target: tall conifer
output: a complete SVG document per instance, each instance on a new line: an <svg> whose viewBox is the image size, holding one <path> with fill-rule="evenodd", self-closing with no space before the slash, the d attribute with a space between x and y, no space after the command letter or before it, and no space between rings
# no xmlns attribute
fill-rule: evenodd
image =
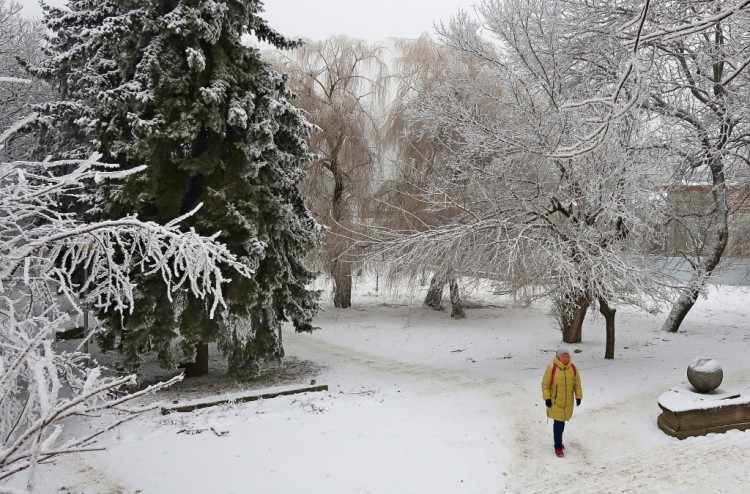
<svg viewBox="0 0 750 494"><path fill-rule="evenodd" d="M64 99L41 108L46 145L65 143L68 154L77 155L96 150L125 169L146 164L146 170L117 188L99 189L88 214L116 218L135 211L141 219L165 223L204 204L185 224L205 234L221 231L219 239L257 271L251 279L232 279L225 291L228 308L212 317L203 302L178 292L170 300L152 279L139 282L139 311L110 323L109 337L133 364L144 349L156 349L164 365L175 365L171 345L178 339L189 356L197 346L201 361L192 369L197 375L207 371L206 343L216 340L228 356L232 373L247 374L256 371L261 363L283 356L279 329L282 321L292 320L297 331L311 331L311 319L317 309L317 294L306 287L314 276L301 261L316 244L320 229L309 213L297 188L303 177L302 166L312 158L306 146L311 127L302 114L290 104L291 95L285 77L273 70L243 38L250 35L280 48L292 48L296 43L275 32L260 15L263 2L256 0L81 0L69 2L69 9L45 8L49 61L34 72L59 86Z"/></svg>

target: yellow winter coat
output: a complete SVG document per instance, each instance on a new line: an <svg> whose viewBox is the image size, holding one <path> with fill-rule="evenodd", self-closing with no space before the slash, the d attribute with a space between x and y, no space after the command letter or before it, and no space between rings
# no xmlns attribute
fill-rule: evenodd
<svg viewBox="0 0 750 494"><path fill-rule="evenodd" d="M572 417L575 399L582 399L582 390L580 374L576 367L575 372L572 361L566 366L555 356L552 363L548 365L544 374L541 385L543 400L552 399L553 402L552 407L546 408L548 417L558 421L567 421ZM556 365L557 369L554 374L554 379L552 379L552 370Z"/></svg>

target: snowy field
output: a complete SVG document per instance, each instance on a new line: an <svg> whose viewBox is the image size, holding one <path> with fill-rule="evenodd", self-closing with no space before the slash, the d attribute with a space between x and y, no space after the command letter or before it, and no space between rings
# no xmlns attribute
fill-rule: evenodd
<svg viewBox="0 0 750 494"><path fill-rule="evenodd" d="M701 299L676 335L658 331L666 314L653 316L622 307L618 312L616 360L604 360L604 322L591 312L584 327L584 343L575 346L574 360L582 376L584 399L565 431L566 457L556 459L552 447L552 425L546 418L540 388L541 375L558 347L561 335L547 315L547 305L521 307L509 299L478 290L470 294L466 321L452 321L448 313L421 308L422 291L409 298L392 296L361 284L357 286L352 310L334 309L329 302L315 323L323 329L311 335L283 333L290 369L278 384L327 384L330 390L164 415L157 412L121 427L104 439L107 451L65 458L41 467L38 492L180 494L197 492L218 493L544 493L562 491L583 493L660 492L745 493L750 485L750 432L732 432L678 441L657 429L658 397L670 388L686 384L686 367L697 356L715 357L724 369L723 389L750 395L750 309L748 288L727 287L711 288L708 300ZM185 383L161 396L169 403L227 391L219 384L205 381L203 387Z"/></svg>

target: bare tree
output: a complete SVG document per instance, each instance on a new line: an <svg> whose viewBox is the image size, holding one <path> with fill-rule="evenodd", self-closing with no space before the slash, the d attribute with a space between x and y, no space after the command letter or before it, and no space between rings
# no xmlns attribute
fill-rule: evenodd
<svg viewBox="0 0 750 494"><path fill-rule="evenodd" d="M0 0L0 129L8 128L31 111L31 105L52 98L50 89L43 83L27 77L23 63L37 61L42 55L40 45L43 27L40 23L27 19L21 15L21 5L12 1ZM34 147L30 145L32 138L27 135L15 133L5 144L2 156L7 160L29 158Z"/></svg>
<svg viewBox="0 0 750 494"><path fill-rule="evenodd" d="M705 31L670 40L663 37L645 41L642 51L648 52L655 62L648 74L649 90L644 106L671 126L679 137L677 152L683 157L683 176L689 177L699 173L711 184L710 226L706 230L706 237L693 252L684 252L692 267L693 274L689 284L683 288L664 324L664 329L675 333L695 303L709 278L718 266L729 241L729 213L728 184L732 172L740 166L747 166L749 127L748 77L745 68L748 64L746 34L750 24L750 11L715 23ZM671 5L653 5L647 14L647 21L657 29L668 30L688 19L699 20L720 13L722 1L689 6Z"/></svg>
<svg viewBox="0 0 750 494"><path fill-rule="evenodd" d="M395 74L395 96L390 106L384 130L384 145L393 160L394 176L383 184L377 194L377 224L391 229L424 231L450 221L454 212L449 207L438 211L424 194L429 183L446 171L446 143L452 139L453 130L449 128L438 128L435 122L424 122L411 117L411 112L417 100L444 80L448 63L454 54L448 53L449 48L435 42L426 34L415 40L400 40L396 42ZM459 288L458 280L461 273L456 271L456 266L438 264L437 260L427 268L432 273L424 301L425 306L437 310L442 310L443 293L447 284L450 294L452 318L464 318L465 314ZM387 272L390 277L398 279L419 277L424 278L425 271L418 273L404 270L395 263Z"/></svg>
<svg viewBox="0 0 750 494"><path fill-rule="evenodd" d="M397 263L400 269L415 271L433 265L454 266L457 272L495 279L514 291L531 285L563 302L563 340L569 342L580 341L582 320L589 306L597 303L607 322L608 340L605 358L614 358L614 304L630 304L653 311L667 295L660 282L663 276L656 261L644 246L660 243L664 203L654 194L663 173L654 154L659 150L640 151L644 135L632 117L618 122L608 139L591 152L563 159L554 156L568 138L581 130L576 113L562 111L563 102L586 90L587 76L575 72L580 53L571 52L558 45L566 26L559 26L556 8L548 2L509 2L485 2L480 10L481 24L463 13L439 29L440 36L456 53L446 61L444 79L420 94L409 108L408 117L419 124L418 130L441 144L442 164L423 186L413 186L429 211L444 215L447 221L414 228L373 230L362 242L379 254ZM488 30L499 46L486 41Z"/></svg>
<svg viewBox="0 0 750 494"><path fill-rule="evenodd" d="M566 107L588 110L581 122L588 123L559 151L558 156L571 156L595 149L605 138L615 122L635 106L648 115L654 143L670 150L675 164L673 181L677 185L698 182L709 185L710 204L707 211L707 221L693 222L693 226L704 224L706 229L688 231L692 239L691 248L678 253L692 268L692 280L680 288L680 294L663 326L665 330L676 332L718 267L729 241L731 208L727 194L733 180L748 163L748 64L746 33L750 24L750 1L738 0L696 2L632 0L618 3L616 8L603 1L581 1L565 2L566 13L583 20L574 31L578 37L601 36L603 25L617 28L606 32L611 58L617 62L617 70L611 71L609 84L588 98L580 98ZM681 216L675 216L672 222L682 222Z"/></svg>
<svg viewBox="0 0 750 494"><path fill-rule="evenodd" d="M347 256L348 242L341 234L341 227L350 227L354 218L365 222L370 213L366 210L377 165L379 114L382 110L386 93L386 66L384 62L384 49L380 46L342 36L337 36L318 42L308 42L298 48L274 56L277 67L289 75L290 86L296 94L295 105L307 112L309 121L319 128L311 135L310 148L319 158L309 166L308 177L302 187L310 208L318 220L329 228L323 242L326 268L334 283L333 299L335 307L346 308L351 306L352 272L352 259Z"/></svg>

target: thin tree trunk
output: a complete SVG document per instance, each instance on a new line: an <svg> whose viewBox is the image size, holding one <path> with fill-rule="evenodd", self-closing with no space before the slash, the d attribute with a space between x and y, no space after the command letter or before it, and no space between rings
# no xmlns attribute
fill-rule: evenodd
<svg viewBox="0 0 750 494"><path fill-rule="evenodd" d="M451 318L456 319L465 319L465 312L462 300L460 296L459 286L455 278L451 278L449 281L450 298L452 306L451 314Z"/></svg>
<svg viewBox="0 0 750 494"><path fill-rule="evenodd" d="M614 359L615 351L615 321L616 309L610 307L604 298L599 298L599 305L600 313L605 317L606 333L605 359Z"/></svg>
<svg viewBox="0 0 750 494"><path fill-rule="evenodd" d="M420 280L420 286L424 286L427 282L427 273L423 268L421 273Z"/></svg>
<svg viewBox="0 0 750 494"><path fill-rule="evenodd" d="M444 288L446 281L445 275L435 273L432 277L429 288L425 297L423 304L435 310L442 310L442 300Z"/></svg>
<svg viewBox="0 0 750 494"><path fill-rule="evenodd" d="M590 302L588 298L582 295L577 299L573 308L573 317L563 326L563 342L568 343L580 343L582 340L582 327Z"/></svg>
<svg viewBox="0 0 750 494"><path fill-rule="evenodd" d="M209 359L208 344L203 342L196 343L196 352L194 361L186 364L185 369L185 377L199 377L207 375L209 371Z"/></svg>
<svg viewBox="0 0 750 494"><path fill-rule="evenodd" d="M701 290L705 284L707 277L711 275L718 265L721 259L728 242L728 209L725 178L722 161L718 157L711 167L713 184L712 195L714 203L713 216L714 224L710 233L712 238L708 248L708 252L701 262L694 267L690 282L673 306L662 328L664 331L677 332L681 324L696 302Z"/></svg>

